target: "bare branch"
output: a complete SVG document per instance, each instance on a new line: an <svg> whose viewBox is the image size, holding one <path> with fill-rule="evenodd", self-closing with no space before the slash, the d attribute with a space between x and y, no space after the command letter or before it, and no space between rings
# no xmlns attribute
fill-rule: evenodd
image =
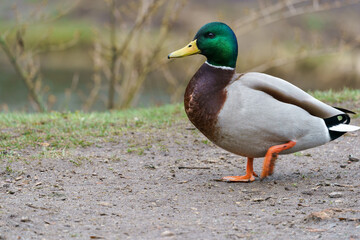
<svg viewBox="0 0 360 240"><path fill-rule="evenodd" d="M118 57L117 41L116 34L116 20L117 22L116 13L116 0L109 0L110 2L110 44L111 50L110 48L111 53L110 68L110 80L109 87L108 100L108 104L107 108L109 109L113 109L114 107L115 87L117 75L116 68L115 68Z"/></svg>
<svg viewBox="0 0 360 240"><path fill-rule="evenodd" d="M100 90L101 90L101 82L102 84L101 72L103 68L104 64L103 60L101 56L102 48L100 43L96 42L94 44L93 60L94 66L94 70L93 81L94 85L91 90L89 96L87 97L85 102L83 106L84 111L89 111L94 104L97 99L98 99Z"/></svg>
<svg viewBox="0 0 360 240"><path fill-rule="evenodd" d="M305 51L300 52L297 54L290 57L285 57L273 59L269 61L255 67L249 69L244 72L264 72L270 69L275 67L279 67L283 65L299 61L307 58L328 55L338 54L342 49L340 47L338 48L334 48L320 49Z"/></svg>
<svg viewBox="0 0 360 240"><path fill-rule="evenodd" d="M136 94L140 89L148 74L157 66L158 68L156 59L158 56L168 33L169 28L173 23L178 16L180 7L181 8L186 4L186 0L184 0L178 5L178 1L172 0L174 1L168 1L168 5L163 18L159 36L154 48L153 49L151 55L147 57L147 61L146 62L139 73L136 81L136 85L128 91L126 99L121 104L121 108L126 108L130 106Z"/></svg>
<svg viewBox="0 0 360 240"><path fill-rule="evenodd" d="M134 35L143 25L154 12L166 1L164 0L154 0L148 5L147 5L146 9L142 11L141 15L138 18L128 34L127 34L125 39L122 45L119 49L118 51L118 55L121 56L127 49Z"/></svg>
<svg viewBox="0 0 360 240"><path fill-rule="evenodd" d="M234 22L234 28L237 35L242 35L253 30L253 29L273 23L284 19L307 13L310 13L328 10L342 7L348 5L360 3L360 0L346 0L340 1L336 0L329 2L322 3L316 0L287 0L285 1L280 1L267 7L260 9L250 14L239 20Z"/></svg>
<svg viewBox="0 0 360 240"><path fill-rule="evenodd" d="M11 50L3 36L0 36L0 45L3 50L11 63L23 82L24 82L29 92L31 99L35 102L37 107L39 111L44 112L46 111L46 107L41 98L37 93L36 91L36 87L33 82L34 78L35 76L36 78L36 73L30 74L26 73L23 69L19 64L18 59L15 55Z"/></svg>

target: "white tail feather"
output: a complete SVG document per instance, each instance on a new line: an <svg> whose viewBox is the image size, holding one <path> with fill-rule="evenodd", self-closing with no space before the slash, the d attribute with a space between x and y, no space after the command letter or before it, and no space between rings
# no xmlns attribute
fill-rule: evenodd
<svg viewBox="0 0 360 240"><path fill-rule="evenodd" d="M336 125L329 128L329 130L334 131L340 132L344 132L355 131L360 129L360 127L352 125L342 124L338 124L340 125Z"/></svg>

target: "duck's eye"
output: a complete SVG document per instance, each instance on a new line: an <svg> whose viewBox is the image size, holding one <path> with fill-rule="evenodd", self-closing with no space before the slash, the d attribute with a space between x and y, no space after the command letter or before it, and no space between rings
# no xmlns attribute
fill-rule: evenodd
<svg viewBox="0 0 360 240"><path fill-rule="evenodd" d="M210 32L208 33L207 33L206 37L211 38L209 39L213 39L215 36L215 34L211 32Z"/></svg>

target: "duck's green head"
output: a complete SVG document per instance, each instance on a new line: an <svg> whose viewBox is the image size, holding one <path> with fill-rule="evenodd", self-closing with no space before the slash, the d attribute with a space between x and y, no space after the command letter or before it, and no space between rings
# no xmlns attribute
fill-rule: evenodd
<svg viewBox="0 0 360 240"><path fill-rule="evenodd" d="M225 24L220 22L213 22L207 24L200 28L200 29L195 36L193 41L183 48L173 52L168 55L168 58L175 58L187 56L199 53L203 55L207 58L207 62L213 65L218 66L222 66L235 68L238 53L238 49L237 40L235 35L231 28Z"/></svg>

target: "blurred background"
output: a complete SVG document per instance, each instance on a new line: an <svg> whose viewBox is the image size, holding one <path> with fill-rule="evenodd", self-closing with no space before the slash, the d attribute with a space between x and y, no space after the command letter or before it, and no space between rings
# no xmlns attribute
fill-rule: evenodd
<svg viewBox="0 0 360 240"><path fill-rule="evenodd" d="M172 51L179 49L192 40L198 29L207 22L222 21L231 26L237 35L239 44L237 72L258 71L268 73L284 79L306 90L340 90L344 88L360 88L360 0L221 0L99 0L95 1L83 0L1 0L0 17L0 111L25 111L29 112L54 110L59 111L103 111L109 109L121 109L133 107L146 107L181 102L186 85L199 66L205 61L204 56L194 56L184 59L168 60L167 55Z"/></svg>

